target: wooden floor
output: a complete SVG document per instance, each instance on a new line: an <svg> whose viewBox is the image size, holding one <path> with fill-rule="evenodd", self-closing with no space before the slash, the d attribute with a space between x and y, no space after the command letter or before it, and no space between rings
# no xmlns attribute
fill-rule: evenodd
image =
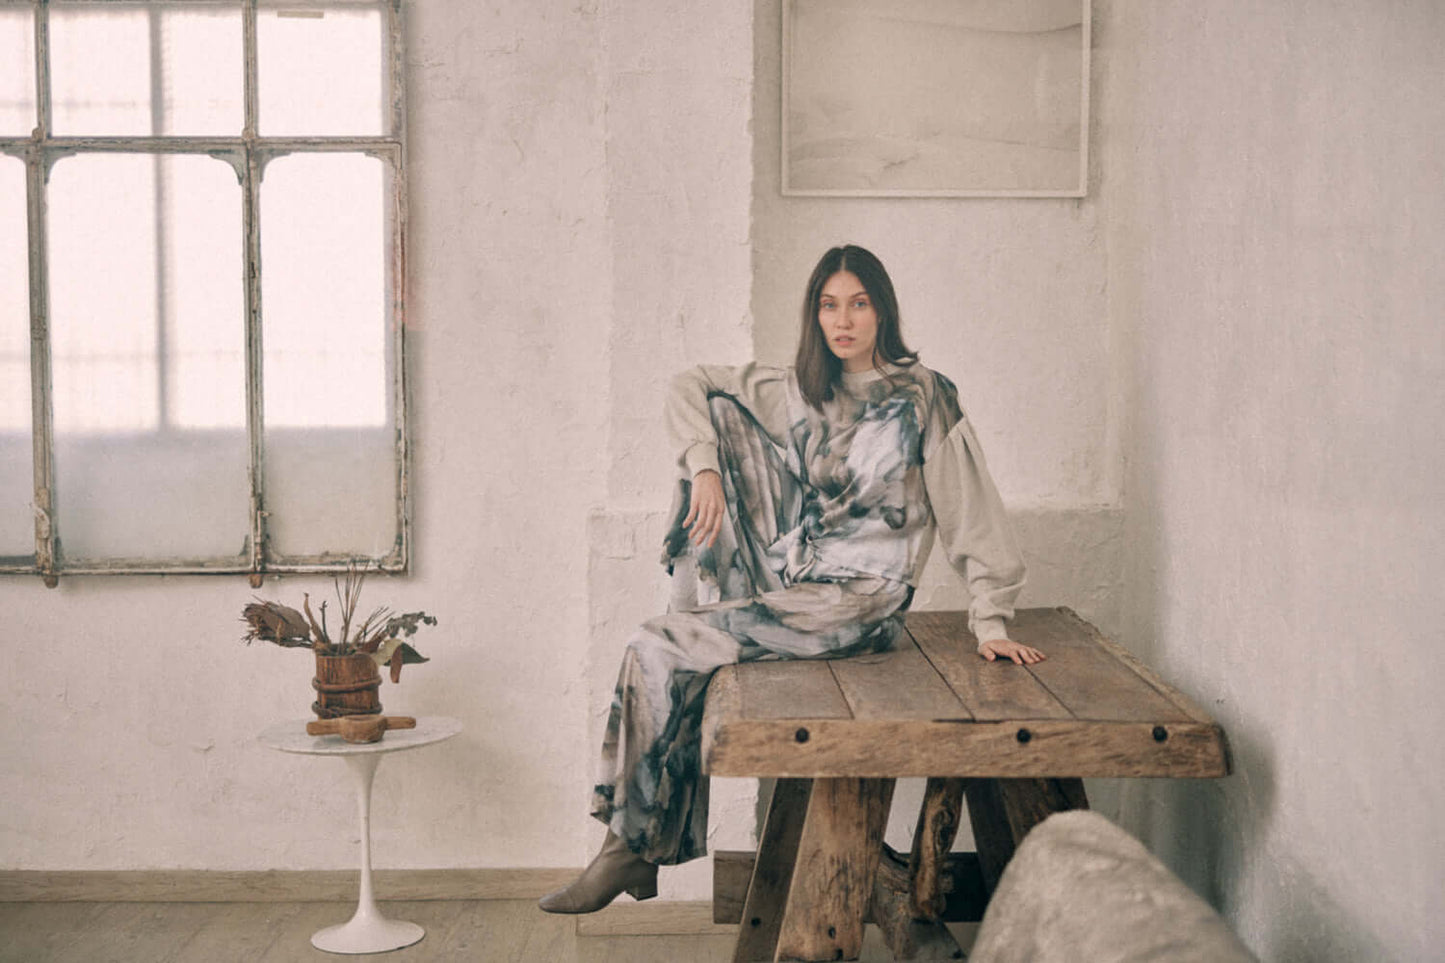
<svg viewBox="0 0 1445 963"><path fill-rule="evenodd" d="M731 960L734 937L729 932L699 936L578 936L575 919L541 913L532 900L489 900L481 901L390 901L380 904L386 916L416 922L427 929L426 937L414 946L386 954L340 957L313 949L308 940L317 929L347 921L355 904L323 902L294 903L72 902L0 903L0 961L7 963L288 963L295 961L382 960L392 963L432 963L436 961L484 961L492 963L720 963ZM891 959L876 929L870 926L861 961L883 963Z"/></svg>

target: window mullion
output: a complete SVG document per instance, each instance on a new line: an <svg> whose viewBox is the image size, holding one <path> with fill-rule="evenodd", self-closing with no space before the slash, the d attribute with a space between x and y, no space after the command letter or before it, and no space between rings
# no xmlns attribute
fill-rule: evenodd
<svg viewBox="0 0 1445 963"><path fill-rule="evenodd" d="M46 208L44 187L47 178L48 160L42 148L33 145L27 152L27 213L31 243L29 258L31 345L32 431L35 511L36 565L50 587L57 585L57 567L53 439L53 416L47 273L45 261L46 235Z"/></svg>
<svg viewBox="0 0 1445 963"><path fill-rule="evenodd" d="M250 520L250 563L252 587L259 588L266 560L266 530L264 449L263 348L262 340L259 215L259 188L261 165L256 143L258 103L257 63L257 19L256 0L246 0L243 6L244 77L243 90L244 104L242 200L244 273L243 280L246 331L245 348L247 427L249 450Z"/></svg>
<svg viewBox="0 0 1445 963"><path fill-rule="evenodd" d="M48 4L40 3L34 12L37 125L26 155L27 213L30 243L28 264L30 293L32 420L32 445L36 549L36 566L49 588L58 585L57 527L55 504L51 349L49 331L49 306L46 258L46 187L50 161L43 147L51 128Z"/></svg>
<svg viewBox="0 0 1445 963"><path fill-rule="evenodd" d="M391 158L392 170L391 278L388 314L394 332L395 376L393 385L397 483L396 493L397 539L392 557L398 569L404 571L409 567L411 503L411 457L408 427L409 384L405 362L407 331L405 312L405 286L407 282L407 260L405 243L408 214L405 101L403 23L400 0L393 0L387 7L390 118L391 128L384 133L396 139L398 150Z"/></svg>

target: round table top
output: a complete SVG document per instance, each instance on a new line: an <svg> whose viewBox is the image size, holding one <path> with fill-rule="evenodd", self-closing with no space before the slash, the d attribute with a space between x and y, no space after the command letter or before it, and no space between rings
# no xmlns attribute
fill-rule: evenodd
<svg viewBox="0 0 1445 963"><path fill-rule="evenodd" d="M440 716L418 716L415 728L388 730L380 741L373 743L348 743L338 735L311 736L306 731L306 723L313 720L294 720L275 724L265 729L258 737L259 741L270 748L285 752L304 754L342 756L371 753L383 753L420 747L445 740L462 732L462 723L455 718Z"/></svg>

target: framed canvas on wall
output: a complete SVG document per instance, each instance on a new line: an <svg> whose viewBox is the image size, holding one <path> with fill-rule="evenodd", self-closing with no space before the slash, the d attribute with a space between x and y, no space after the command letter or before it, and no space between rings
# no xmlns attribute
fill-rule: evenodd
<svg viewBox="0 0 1445 963"><path fill-rule="evenodd" d="M1008 196L1083 197L1086 192L1091 0L784 0L782 34L782 194L796 196Z"/></svg>

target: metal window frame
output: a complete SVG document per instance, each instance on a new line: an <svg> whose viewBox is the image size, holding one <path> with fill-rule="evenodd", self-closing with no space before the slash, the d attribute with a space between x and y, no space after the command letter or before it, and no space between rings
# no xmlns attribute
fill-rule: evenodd
<svg viewBox="0 0 1445 963"><path fill-rule="evenodd" d="M53 588L61 574L249 574L258 588L265 573L318 573L344 571L355 564L395 575L409 570L412 514L405 303L407 202L403 0L231 0L141 0L134 6L175 7L229 6L241 8L244 51L244 126L240 136L53 136L49 67L49 0L0 0L0 7L29 7L33 13L37 124L30 138L0 137L0 155L16 156L25 163L29 252L32 421L34 475L35 553L33 564L0 564L0 574L38 574ZM59 544L60 522L56 514L47 240L46 184L55 161L77 153L205 154L230 163L240 180L243 239L245 352L250 530L245 555L219 558L118 558L65 560ZM355 152L380 159L391 173L388 305L395 362L391 385L396 479L396 540L391 550L382 556L335 554L279 556L270 550L266 507L259 207L261 174L268 161L287 154ZM384 13L389 97L388 130L378 137L262 137L258 132L257 18L259 9L344 9L348 7L376 8ZM67 0L67 6L88 2L115 8L114 0Z"/></svg>

